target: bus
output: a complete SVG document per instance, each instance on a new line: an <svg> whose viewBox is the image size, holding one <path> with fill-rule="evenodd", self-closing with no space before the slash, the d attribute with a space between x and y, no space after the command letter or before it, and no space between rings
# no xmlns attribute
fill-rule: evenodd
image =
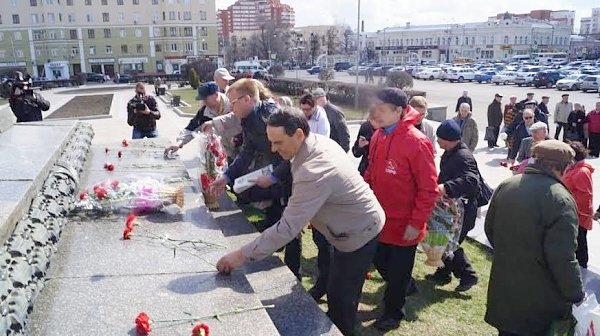
<svg viewBox="0 0 600 336"><path fill-rule="evenodd" d="M532 60L536 61L540 64L543 65L547 65L565 62L567 61L567 54L564 52L545 52L541 53L533 53L532 56Z"/></svg>
<svg viewBox="0 0 600 336"><path fill-rule="evenodd" d="M529 54L524 54L526 55L515 55L511 58L513 62L517 62L528 61L532 58L531 57Z"/></svg>

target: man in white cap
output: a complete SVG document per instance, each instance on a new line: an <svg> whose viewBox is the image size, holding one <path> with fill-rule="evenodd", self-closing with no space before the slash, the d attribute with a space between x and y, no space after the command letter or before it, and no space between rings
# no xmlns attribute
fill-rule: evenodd
<svg viewBox="0 0 600 336"><path fill-rule="evenodd" d="M228 89L230 81L235 79L229 72L226 68L219 68L215 70L214 75L214 80L217 84L219 88L219 92L224 93L226 93Z"/></svg>

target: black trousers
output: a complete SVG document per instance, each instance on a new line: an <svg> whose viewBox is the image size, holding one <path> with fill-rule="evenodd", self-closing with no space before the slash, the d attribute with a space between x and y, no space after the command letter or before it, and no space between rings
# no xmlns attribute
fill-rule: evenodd
<svg viewBox="0 0 600 336"><path fill-rule="evenodd" d="M343 252L334 248L332 258L330 276L328 282L327 294L328 298L328 315L332 321L345 336L353 335L356 318L357 309L365 279L365 275L373 259L377 247L378 235L355 252Z"/></svg>
<svg viewBox="0 0 600 336"><path fill-rule="evenodd" d="M300 235L294 239L286 245L284 255L284 262L295 276L301 281L301 249L302 245L301 241L301 237ZM264 225L266 229L267 228L275 224L280 219L282 214L285 207L279 203L274 200L273 205L267 208L265 212L266 217Z"/></svg>
<svg viewBox="0 0 600 336"><path fill-rule="evenodd" d="M494 139L492 140L488 140L488 147L490 147L491 148L496 146L497 145L497 141L499 134L499 130L500 130L499 126L495 126L497 127L494 127Z"/></svg>
<svg viewBox="0 0 600 336"><path fill-rule="evenodd" d="M438 269L436 272L443 274L441 275L449 276L453 273L455 277L460 279L467 278L477 278L476 272L474 270L461 246L454 252L453 258L444 258L444 267ZM465 209L463 224L459 238L459 245L466 239L468 232L474 228L477 215L477 206L475 202L470 202L464 205Z"/></svg>
<svg viewBox="0 0 600 336"><path fill-rule="evenodd" d="M565 141L565 136L566 128L567 124L566 123L558 122L556 126L555 137L556 141L557 139L558 141L561 130L565 129L563 132L563 141Z"/></svg>
<svg viewBox="0 0 600 336"><path fill-rule="evenodd" d="M502 336L520 336L520 335L504 331L499 330L499 334L497 335Z"/></svg>
<svg viewBox="0 0 600 336"><path fill-rule="evenodd" d="M411 246L399 246L383 243L379 243L375 254L374 263L376 268L386 282L386 288L384 294L384 316L397 319L401 319L405 316L404 307L408 287L411 282L416 250L417 245Z"/></svg>
<svg viewBox="0 0 600 336"><path fill-rule="evenodd" d="M578 260L579 264L582 268L587 268L588 261L589 259L588 255L587 236L587 230L579 225L578 230L577 243L578 243L576 251L576 259Z"/></svg>
<svg viewBox="0 0 600 336"><path fill-rule="evenodd" d="M589 136L589 145L590 155L597 157L600 156L600 133L590 133Z"/></svg>
<svg viewBox="0 0 600 336"><path fill-rule="evenodd" d="M331 244L327 240L324 235L314 228L312 231L313 237L313 241L316 245L318 250L317 261L318 275L317 280L314 287L320 290L324 290L326 292L330 269L331 259L333 250Z"/></svg>

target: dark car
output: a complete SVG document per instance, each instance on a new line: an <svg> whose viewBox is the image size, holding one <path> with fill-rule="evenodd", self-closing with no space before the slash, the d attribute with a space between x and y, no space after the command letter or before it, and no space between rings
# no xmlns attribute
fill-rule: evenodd
<svg viewBox="0 0 600 336"><path fill-rule="evenodd" d="M105 76L101 74L93 73L86 73L86 81L89 82L97 82L101 83L105 82Z"/></svg>
<svg viewBox="0 0 600 336"><path fill-rule="evenodd" d="M132 82L133 79L131 75L125 74L121 74L117 76L115 76L114 82L119 84L120 83L128 83Z"/></svg>
<svg viewBox="0 0 600 336"><path fill-rule="evenodd" d="M348 69L353 66L352 65L350 62L338 62L334 64L334 70L337 71L343 71Z"/></svg>
<svg viewBox="0 0 600 336"><path fill-rule="evenodd" d="M534 77L533 81L533 85L537 88L544 86L547 88L551 88L561 79L565 77L561 72L555 71L539 71Z"/></svg>
<svg viewBox="0 0 600 336"><path fill-rule="evenodd" d="M479 83L486 82L490 82L491 84L492 77L497 74L496 73L495 71L487 71L483 72L479 72L475 74L474 80Z"/></svg>
<svg viewBox="0 0 600 336"><path fill-rule="evenodd" d="M375 75L380 76L386 76L389 70L395 66L387 66L387 65L385 66L377 67L373 69Z"/></svg>
<svg viewBox="0 0 600 336"><path fill-rule="evenodd" d="M307 72L312 75L314 74L317 74L321 72L321 67L319 66L314 66L307 70Z"/></svg>

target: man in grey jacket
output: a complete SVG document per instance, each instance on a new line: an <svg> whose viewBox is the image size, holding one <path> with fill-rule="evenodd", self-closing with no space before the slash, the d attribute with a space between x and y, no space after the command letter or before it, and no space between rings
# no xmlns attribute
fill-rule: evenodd
<svg viewBox="0 0 600 336"><path fill-rule="evenodd" d="M330 126L330 138L340 145L345 152L348 152L350 148L350 137L349 130L347 126L344 114L339 107L328 101L325 91L321 88L317 88L311 93L317 105L321 106L325 110Z"/></svg>
<svg viewBox="0 0 600 336"><path fill-rule="evenodd" d="M554 121L556 125L555 138L557 141L562 129L566 127L568 122L568 118L570 114L573 110L573 104L568 101L569 97L569 94L563 94L561 102L557 102L554 113ZM565 141L565 132L563 132L563 141Z"/></svg>
<svg viewBox="0 0 600 336"><path fill-rule="evenodd" d="M293 184L291 198L280 220L249 244L222 257L217 264L219 272L228 273L247 262L263 259L296 237L309 221L334 247L327 291L328 295L328 315L344 335L349 335L353 332L357 309L366 272L374 257L379 233L382 229L385 221L385 213L372 191L350 162L346 153L333 141L323 136L310 133L308 123L302 112L295 108L287 107L269 116L267 133L273 149L285 160L290 160Z"/></svg>

